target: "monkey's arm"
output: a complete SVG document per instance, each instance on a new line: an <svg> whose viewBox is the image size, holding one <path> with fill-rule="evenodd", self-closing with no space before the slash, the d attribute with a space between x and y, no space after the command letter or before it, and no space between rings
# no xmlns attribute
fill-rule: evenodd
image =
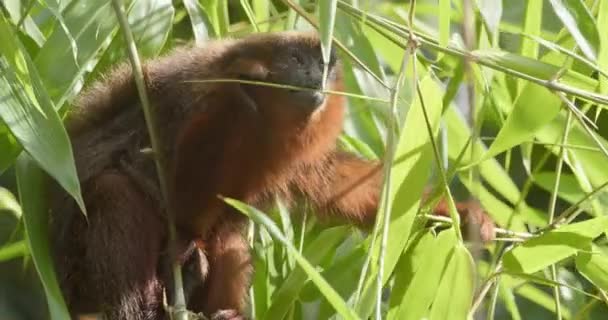
<svg viewBox="0 0 608 320"><path fill-rule="evenodd" d="M318 209L319 214L332 214L347 220L363 228L370 228L375 220L382 184L382 166L380 162L361 159L352 154L344 152L334 152L323 162L316 166L305 167L296 179L297 188L308 197ZM469 228L479 232L481 239L485 241L491 240L494 236L494 225L492 220L476 202L472 201L456 203L457 210L463 222L463 228ZM441 198L433 209L433 214L449 216L448 204L445 198ZM423 202L429 195L426 191L423 195Z"/></svg>
<svg viewBox="0 0 608 320"><path fill-rule="evenodd" d="M374 224L382 182L382 163L361 159L352 154L337 151L330 154L325 160L315 164L303 166L296 176L295 183L297 189L309 199L318 210L316 211L321 215L342 218L360 227L368 228Z"/></svg>

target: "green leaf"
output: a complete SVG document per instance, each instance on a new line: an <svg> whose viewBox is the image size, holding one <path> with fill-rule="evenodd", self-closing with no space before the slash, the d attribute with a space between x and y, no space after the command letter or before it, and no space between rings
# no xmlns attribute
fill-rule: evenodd
<svg viewBox="0 0 608 320"><path fill-rule="evenodd" d="M569 149L568 152L571 156L566 158L567 161L570 158L575 159L581 170L575 170L575 174L582 170L585 174L585 177L578 177L588 180L595 187L599 186L608 181L608 170L605 170L605 165L606 157L602 152L598 152L598 147L594 141L587 133L577 121L572 124L567 143L569 145L581 146L589 150L577 149ZM562 113L558 115L555 119L536 133L535 138L544 143L549 144L553 144L560 140L564 132L566 121L566 115ZM598 140L608 149L608 142L601 136L597 136ZM560 149L555 147L550 149L555 155ZM591 190L584 190L588 192Z"/></svg>
<svg viewBox="0 0 608 320"><path fill-rule="evenodd" d="M272 298L272 302L267 311L264 315L263 319L283 319L298 297L300 292L306 283L310 278L302 268L298 267L292 271L275 292ZM334 254L334 250L349 232L349 228L345 227L337 227L324 230L311 242L306 246L303 255L310 264L317 265L330 254Z"/></svg>
<svg viewBox="0 0 608 320"><path fill-rule="evenodd" d="M592 240L608 229L608 216L604 216L585 221L564 226L554 230L549 231L539 236L526 241L512 250L506 253L503 258L505 270L513 272L534 273L571 256L590 244Z"/></svg>
<svg viewBox="0 0 608 320"><path fill-rule="evenodd" d="M23 216L26 238L35 266L45 291L46 296L51 318L55 320L62 320L70 318L66 305L61 293L55 274L53 263L50 254L48 230L47 231L48 219L48 197L45 188L48 184L48 180L43 172L27 154L23 153L18 157L16 168L18 190L21 204L23 205Z"/></svg>
<svg viewBox="0 0 608 320"><path fill-rule="evenodd" d="M62 28L56 28L45 43L35 58L35 63L45 87L53 101L60 107L72 93L74 87L82 81L82 77L86 72L88 67L94 66L101 53L108 47L117 30L117 22L109 1L98 5L70 5L62 14L67 28L73 36L78 50L76 59L70 49L71 40Z"/></svg>
<svg viewBox="0 0 608 320"><path fill-rule="evenodd" d="M536 132L545 125L551 122L560 110L561 102L559 98L545 87L531 83L528 83L523 89L512 110L494 141L485 155L483 159L488 159L493 157L500 153L520 144L531 140Z"/></svg>
<svg viewBox="0 0 608 320"><path fill-rule="evenodd" d="M332 47L333 36L336 13L337 0L319 0L319 29L324 66L323 73L323 89L326 85L326 79L328 75L328 69Z"/></svg>
<svg viewBox="0 0 608 320"><path fill-rule="evenodd" d="M577 72L569 70L563 71L561 66L556 65L504 51L493 49L487 50L476 50L471 53L477 59L489 62L508 70L543 80L548 81L552 80L557 75L561 75L559 82L569 86L591 91L595 91L598 84L597 80L589 77Z"/></svg>
<svg viewBox="0 0 608 320"><path fill-rule="evenodd" d="M538 36L542 30L542 21L543 1L528 1L526 6L524 26L523 30L522 30L524 34ZM539 47L537 43L531 39L523 37L525 38L522 38L521 53L524 56L535 58L537 57Z"/></svg>
<svg viewBox="0 0 608 320"><path fill-rule="evenodd" d="M0 107L0 117L27 153L75 199L84 213L85 211L73 157L71 145L68 136L54 107L38 77L36 69L14 34L4 17L0 15L0 40L3 44L0 48Z"/></svg>
<svg viewBox="0 0 608 320"><path fill-rule="evenodd" d="M476 3L478 8L485 23L488 27L489 31L494 34L498 31L498 27L500 23L502 15L503 7L502 1L488 0L477 0Z"/></svg>
<svg viewBox="0 0 608 320"><path fill-rule="evenodd" d="M20 219L22 215L21 207L17 201L12 193L7 189L0 187L0 211L4 210L5 211L9 211L14 214L16 218Z"/></svg>
<svg viewBox="0 0 608 320"><path fill-rule="evenodd" d="M29 3L26 4L24 1L18 0L4 0L3 3L3 8L5 8L13 23L15 26L22 19L22 29L38 46L42 46L45 41L45 37L40 30L31 16L22 16L25 14L25 10Z"/></svg>
<svg viewBox="0 0 608 320"><path fill-rule="evenodd" d="M572 204L576 203L585 197L585 192L581 188L575 176L571 174L561 173L560 180L558 192L558 196ZM555 172L543 172L534 175L534 180L540 187L549 192L553 192L556 176Z"/></svg>
<svg viewBox="0 0 608 320"><path fill-rule="evenodd" d="M605 251L596 246L591 246L588 251L582 251L577 254L575 261L577 269L591 282L599 288L603 290L608 290L608 256Z"/></svg>
<svg viewBox="0 0 608 320"><path fill-rule="evenodd" d="M224 201L247 216L255 222L265 227L272 236L283 244L290 254L294 256L298 264L315 284L328 301L332 304L338 313L345 319L358 319L358 316L350 309L342 298L327 282L307 259L299 253L292 243L287 240L275 223L262 212L244 203L234 199L224 198Z"/></svg>
<svg viewBox="0 0 608 320"><path fill-rule="evenodd" d="M8 168L12 165L15 159L21 151L21 147L7 127L3 122L0 116L0 150L3 150L0 154L0 175Z"/></svg>
<svg viewBox="0 0 608 320"><path fill-rule="evenodd" d="M568 30L586 57L592 61L596 61L599 43L599 34L595 24L595 20L582 0L549 0L552 6L554 11Z"/></svg>
<svg viewBox="0 0 608 320"><path fill-rule="evenodd" d="M30 253L29 252L26 242L23 240L15 242L0 247L0 262L8 261L9 260L26 256Z"/></svg>
<svg viewBox="0 0 608 320"><path fill-rule="evenodd" d="M430 244L428 240L419 242L424 247L424 252L413 251L416 255L409 258L415 264L403 269L396 270L396 293L397 297L391 297L392 303L387 319L392 320L414 320L421 319L428 315L429 309L435 298L438 290L445 267L452 256L457 242L454 231L451 229L440 233ZM410 284L405 288L403 287L402 280ZM414 270L407 270L414 267ZM398 304L395 300L399 300ZM419 253L421 256L417 257Z"/></svg>
<svg viewBox="0 0 608 320"><path fill-rule="evenodd" d="M600 45L597 63L598 67L602 70L608 70L608 32L601 32L599 35ZM598 11L597 24L597 30L608 30L608 0L600 0ZM599 92L604 95L608 94L608 77L604 77L600 76L599 79L600 84L600 88Z"/></svg>
<svg viewBox="0 0 608 320"><path fill-rule="evenodd" d="M213 28L210 24L209 19L207 15L201 7L198 1L194 0L183 0L184 6L185 7L191 22L194 37L196 44L201 44L208 40L210 36L210 32L209 27Z"/></svg>
<svg viewBox="0 0 608 320"><path fill-rule="evenodd" d="M433 156L420 101L417 98L408 110L406 119L398 141L392 164L390 193L388 197L388 205L391 211L391 220L389 224L389 234L384 263L384 282L388 281L408 240L423 191L427 183L433 161ZM433 131L437 134L442 108L442 99L443 93L432 76L419 74L420 88L425 99L425 103ZM377 270L373 268L368 275L360 303L356 308L359 314L366 318L373 310L375 293ZM380 252L380 241L378 238L372 252L372 265L375 266ZM421 65L418 69L420 73L423 69ZM384 210L383 204L379 210Z"/></svg>
<svg viewBox="0 0 608 320"><path fill-rule="evenodd" d="M144 57L153 57L158 55L163 47L170 33L173 24L174 10L171 0L149 0L147 1L135 1L128 12L128 19L139 54Z"/></svg>
<svg viewBox="0 0 608 320"><path fill-rule="evenodd" d="M437 294L433 303L430 315L430 320L443 319L466 319L473 299L475 278L474 262L468 250L459 242L454 248L452 256L442 277L441 282L437 290Z"/></svg>
<svg viewBox="0 0 608 320"><path fill-rule="evenodd" d="M451 0L439 0L438 16L439 24L439 44L443 46L447 46L450 36L450 24L452 8L451 7Z"/></svg>

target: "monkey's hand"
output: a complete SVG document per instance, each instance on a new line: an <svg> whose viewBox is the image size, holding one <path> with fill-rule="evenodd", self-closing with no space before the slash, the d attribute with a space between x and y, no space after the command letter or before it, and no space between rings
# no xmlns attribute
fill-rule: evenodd
<svg viewBox="0 0 608 320"><path fill-rule="evenodd" d="M477 201L473 200L455 202L456 208L461 219L463 231L467 234L469 239L479 239L485 242L493 240L495 236L495 225L492 219L488 215L485 210L481 207ZM450 217L448 201L442 197L432 210L432 214L436 215ZM429 194L426 192L425 197Z"/></svg>

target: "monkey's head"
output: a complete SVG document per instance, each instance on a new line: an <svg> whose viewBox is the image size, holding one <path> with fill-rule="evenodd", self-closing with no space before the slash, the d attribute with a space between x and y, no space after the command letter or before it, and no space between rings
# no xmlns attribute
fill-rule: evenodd
<svg viewBox="0 0 608 320"><path fill-rule="evenodd" d="M315 153L315 147L324 148L334 143L342 127L344 102L341 96L321 93L323 80L324 65L319 37L313 32L281 32L255 35L236 41L225 58L227 76L233 78L278 84L307 89L302 90L241 83L240 89L256 111L260 114L269 127L286 136L293 134L294 138L290 143L294 145L306 143L307 153ZM340 70L337 62L336 51L332 49L328 69L326 90L341 90Z"/></svg>

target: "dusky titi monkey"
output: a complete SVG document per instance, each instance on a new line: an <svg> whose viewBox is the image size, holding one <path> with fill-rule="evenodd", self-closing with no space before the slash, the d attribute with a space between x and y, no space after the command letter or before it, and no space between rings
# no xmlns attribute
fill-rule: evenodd
<svg viewBox="0 0 608 320"><path fill-rule="evenodd" d="M158 117L163 156L167 160L168 186L181 245L179 255L183 261L200 261L200 250L192 247L192 243L202 242L209 266L192 272L209 273L201 285L192 285L188 309L217 317L239 319L243 312L251 265L247 243L242 233L246 218L220 200L218 195L235 198L261 208L277 196L289 202L302 195L310 201L321 220L338 220L366 228L374 223L382 180L380 164L336 149L336 141L341 131L345 108L344 97L337 95L325 95L318 91L304 91L239 83L200 82L196 80L224 78L255 80L316 89L321 89L323 67L319 38L313 33L283 32L256 35L238 40L211 41L200 48L180 48L166 56L145 63L147 90ZM161 269L167 235L153 160L140 151L150 145L130 67L123 64L82 93L66 122L73 143L76 162L88 215L86 220L73 201L55 186L53 195L51 227L54 245L53 250L62 290L73 315L101 311L110 319L160 319L165 317L162 307L162 292L168 285ZM492 237L492 221L481 211L460 207L461 214L483 229L482 238ZM334 51L329 62L329 89L342 91L342 82ZM444 207L437 213L448 214Z"/></svg>

